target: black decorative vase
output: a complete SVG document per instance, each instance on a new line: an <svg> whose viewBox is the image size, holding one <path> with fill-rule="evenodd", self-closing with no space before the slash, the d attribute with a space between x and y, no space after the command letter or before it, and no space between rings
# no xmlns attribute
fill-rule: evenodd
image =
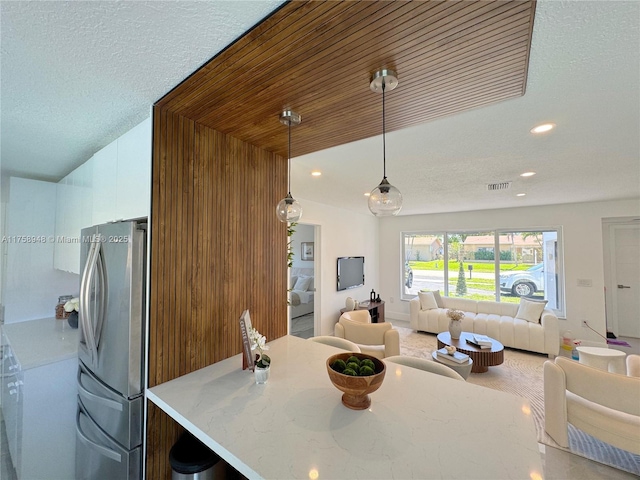
<svg viewBox="0 0 640 480"><path fill-rule="evenodd" d="M76 311L72 311L69 316L67 320L69 325L73 328L78 328L78 312Z"/></svg>

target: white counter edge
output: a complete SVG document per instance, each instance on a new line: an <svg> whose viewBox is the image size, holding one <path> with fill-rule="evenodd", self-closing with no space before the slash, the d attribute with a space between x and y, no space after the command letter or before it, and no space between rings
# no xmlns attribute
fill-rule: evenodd
<svg viewBox="0 0 640 480"><path fill-rule="evenodd" d="M199 429L185 417L171 407L148 389L146 389L146 397L164 412L177 422L228 463L244 476L250 479L258 479L262 477L252 469L246 465L238 458Z"/></svg>

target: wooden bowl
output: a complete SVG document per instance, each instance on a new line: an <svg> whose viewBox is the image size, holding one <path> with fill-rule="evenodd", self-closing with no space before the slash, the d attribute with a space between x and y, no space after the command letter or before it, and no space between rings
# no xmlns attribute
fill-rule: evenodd
<svg viewBox="0 0 640 480"><path fill-rule="evenodd" d="M342 403L347 407L356 410L366 409L371 405L371 400L368 394L377 390L382 384L385 374L385 364L380 360L370 355L360 353L346 352L333 355L327 359L326 365L329 377L334 386L338 389L343 392ZM361 360L366 359L372 360L375 366L373 375L365 376L351 376L340 373L332 368L331 365L335 360L340 359L346 361L350 356L355 356Z"/></svg>

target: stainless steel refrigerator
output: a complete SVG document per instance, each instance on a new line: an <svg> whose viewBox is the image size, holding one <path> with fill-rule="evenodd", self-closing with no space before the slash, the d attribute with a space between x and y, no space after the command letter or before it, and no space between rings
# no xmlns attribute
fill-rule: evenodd
<svg viewBox="0 0 640 480"><path fill-rule="evenodd" d="M81 261L83 268L80 291L79 334L78 406L76 421L76 479L140 479L142 474L142 460L144 356L143 340L144 336L146 264L146 218L94 226L82 230Z"/></svg>

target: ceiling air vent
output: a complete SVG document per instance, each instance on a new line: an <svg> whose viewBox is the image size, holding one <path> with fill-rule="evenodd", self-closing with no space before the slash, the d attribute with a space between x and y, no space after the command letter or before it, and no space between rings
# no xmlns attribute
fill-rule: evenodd
<svg viewBox="0 0 640 480"><path fill-rule="evenodd" d="M487 184L487 189L488 191L492 191L507 190L511 188L511 181L507 181L509 182L503 182Z"/></svg>

